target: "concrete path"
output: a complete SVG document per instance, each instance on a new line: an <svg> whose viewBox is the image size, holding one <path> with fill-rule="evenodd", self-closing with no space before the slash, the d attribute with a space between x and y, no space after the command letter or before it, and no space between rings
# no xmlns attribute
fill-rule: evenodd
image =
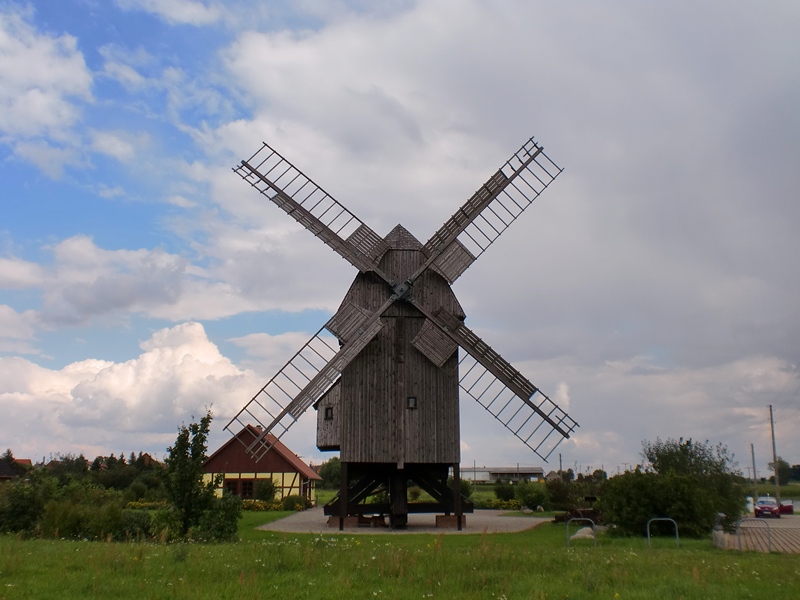
<svg viewBox="0 0 800 600"><path fill-rule="evenodd" d="M342 533L346 535L359 534L437 534L447 534L513 533L529 529L553 519L533 516L509 516L508 511L490 510L477 510L473 513L465 515L467 524L460 531L448 528L435 528L435 514L410 514L407 530L392 530L388 527L369 527L347 528ZM322 507L316 507L259 527L259 529L279 532L298 533L339 534L338 524L334 527L329 527Z"/></svg>

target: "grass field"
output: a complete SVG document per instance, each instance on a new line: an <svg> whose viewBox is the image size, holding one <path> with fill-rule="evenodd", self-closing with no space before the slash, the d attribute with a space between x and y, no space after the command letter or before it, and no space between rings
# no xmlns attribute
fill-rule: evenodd
<svg viewBox="0 0 800 600"><path fill-rule="evenodd" d="M791 598L800 596L800 560L795 556L716 551L709 541L681 540L681 547L676 549L673 539L659 539L648 549L643 539L602 538L598 548L583 540L566 547L564 525L546 524L523 533L482 535L290 535L255 530L256 526L287 513L246 513L240 522L240 543L208 545L77 542L57 540L22 540L12 536L0 536L0 599L59 598L111 598L115 600L151 598L226 599L308 598L329 600L367 598L432 598L497 599L607 598L674 599Z"/></svg>

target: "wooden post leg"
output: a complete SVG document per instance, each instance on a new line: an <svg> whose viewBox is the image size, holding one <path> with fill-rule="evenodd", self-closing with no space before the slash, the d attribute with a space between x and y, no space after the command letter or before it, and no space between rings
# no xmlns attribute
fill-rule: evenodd
<svg viewBox="0 0 800 600"><path fill-rule="evenodd" d="M348 499L348 463L341 462L341 476L339 498L339 531L343 531L345 519L347 515Z"/></svg>
<svg viewBox="0 0 800 600"><path fill-rule="evenodd" d="M453 468L454 490L453 489L454 497L454 510L456 518L458 531L462 531L462 517L463 513L462 506L460 478L460 468L458 463L454 463Z"/></svg>

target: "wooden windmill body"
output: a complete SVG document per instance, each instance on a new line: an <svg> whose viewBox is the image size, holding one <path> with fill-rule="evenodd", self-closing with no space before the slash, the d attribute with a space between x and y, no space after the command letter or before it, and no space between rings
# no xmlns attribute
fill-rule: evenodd
<svg viewBox="0 0 800 600"><path fill-rule="evenodd" d="M473 506L458 493L460 453L459 400L461 393L476 400L533 451L545 459L578 424L464 324L465 314L449 286L484 252L561 171L531 138L423 245L399 224L383 239L266 144L234 171L360 270L334 317L319 330L225 427L234 433L255 420L264 434L245 444L257 459L270 450L266 433L280 437L311 405L317 409L317 445L320 450L339 450L343 481L338 496L325 507L326 514L338 516L340 528L347 517L374 514L389 515L392 527L404 529L409 511L453 514L460 529L463 512L470 512ZM409 481L428 491L434 502L410 504L405 500ZM385 502L364 502L380 490L386 493ZM448 475L452 474L456 485L448 486Z"/></svg>

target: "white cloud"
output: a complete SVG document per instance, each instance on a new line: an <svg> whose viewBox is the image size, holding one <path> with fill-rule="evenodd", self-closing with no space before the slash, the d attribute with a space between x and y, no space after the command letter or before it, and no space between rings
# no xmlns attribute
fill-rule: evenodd
<svg viewBox="0 0 800 600"><path fill-rule="evenodd" d="M97 152L108 155L122 162L129 161L134 158L136 151L134 143L126 139L127 135L123 133L104 131L95 131L92 135L92 147Z"/></svg>
<svg viewBox="0 0 800 600"><path fill-rule="evenodd" d="M34 287L42 284L44 280L44 270L39 264L15 258L4 258L0 257L0 288L5 289L22 289Z"/></svg>
<svg viewBox="0 0 800 600"><path fill-rule="evenodd" d="M38 33L28 21L29 15L12 6L0 11L0 131L15 138L47 136L56 139L63 139L66 131L80 119L80 109L74 100L91 100L92 77L85 64L74 37L66 34L56 37Z"/></svg>
<svg viewBox="0 0 800 600"><path fill-rule="evenodd" d="M0 305L0 353L34 354L39 352L34 344L36 315L33 311L18 312L8 305Z"/></svg>
<svg viewBox="0 0 800 600"><path fill-rule="evenodd" d="M13 146L15 155L35 165L51 179L60 179L63 175L66 166L82 166L86 164L75 146L55 146L45 141L20 141Z"/></svg>
<svg viewBox="0 0 800 600"><path fill-rule="evenodd" d="M226 439L220 428L259 386L260 379L252 372L237 368L207 339L203 327L197 323L185 323L156 333L141 345L142 353L136 358L123 363L89 360L71 364L60 370L49 370L19 358L0 358L0 408L4 415L5 444L13 448L16 455L37 457L50 452L85 452L88 456L113 451L153 451L161 453L174 439L177 426L203 414L205 407L211 407L216 416L214 442ZM30 427L38 421L39 427Z"/></svg>
<svg viewBox="0 0 800 600"><path fill-rule="evenodd" d="M126 10L141 10L155 15L172 24L188 24L198 26L209 25L217 22L225 15L224 4L216 2L205 2L198 0L116 0L117 5Z"/></svg>

